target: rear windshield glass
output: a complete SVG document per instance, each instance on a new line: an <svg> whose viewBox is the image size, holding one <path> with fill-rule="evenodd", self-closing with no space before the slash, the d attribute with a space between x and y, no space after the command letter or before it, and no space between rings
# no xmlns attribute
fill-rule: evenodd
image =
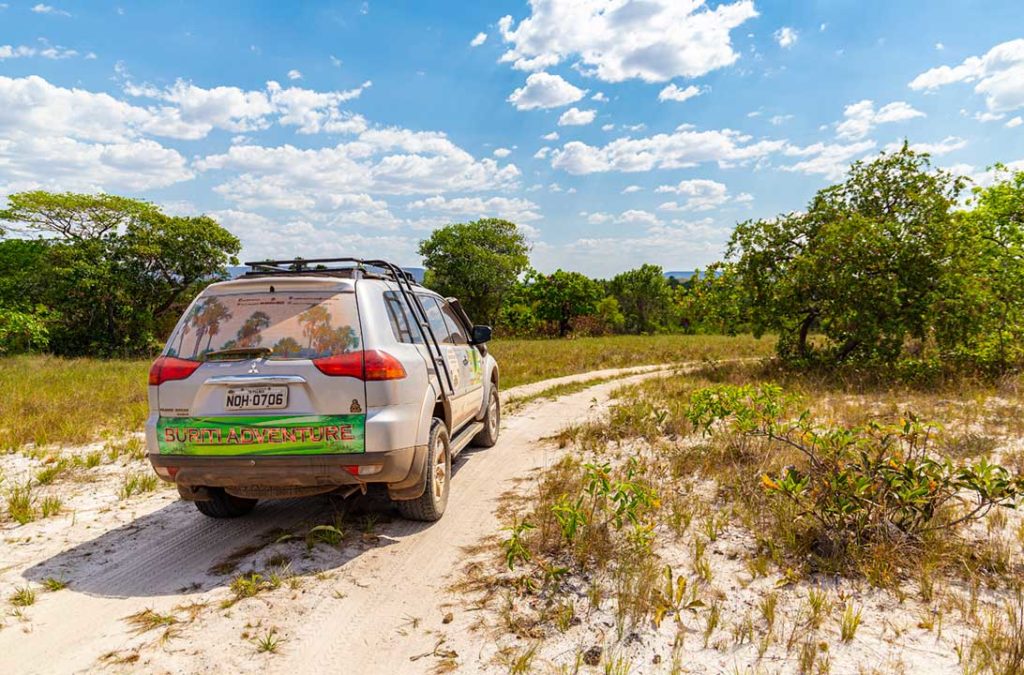
<svg viewBox="0 0 1024 675"><path fill-rule="evenodd" d="M320 292L281 292L210 296L199 299L179 321L163 354L191 360L204 360L232 355L217 353L232 350L266 348L272 350L271 358L294 359L320 358L358 349L362 346L354 293L335 294Z"/></svg>

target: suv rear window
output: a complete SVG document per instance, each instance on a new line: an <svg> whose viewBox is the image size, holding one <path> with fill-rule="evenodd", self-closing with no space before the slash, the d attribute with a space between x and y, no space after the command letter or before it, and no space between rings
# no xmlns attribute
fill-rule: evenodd
<svg viewBox="0 0 1024 675"><path fill-rule="evenodd" d="M320 291L274 293L246 293L201 297L180 320L166 346L164 354L190 360L205 360L211 353L230 349L265 347L274 350L269 358L292 359L313 359L360 349L361 339L354 293L331 294Z"/></svg>

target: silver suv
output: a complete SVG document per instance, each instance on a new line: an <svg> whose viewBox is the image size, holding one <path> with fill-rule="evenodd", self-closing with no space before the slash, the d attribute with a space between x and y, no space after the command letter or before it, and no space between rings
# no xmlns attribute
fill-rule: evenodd
<svg viewBox="0 0 1024 675"><path fill-rule="evenodd" d="M149 415L146 426L148 455L158 476L177 485L181 498L195 502L199 512L215 518L234 517L250 512L259 499L306 496L338 491L348 495L382 483L404 517L432 522L442 516L448 499L453 457L470 444L489 448L497 441L500 417L498 366L487 350L491 328L472 324L455 298L444 298L414 282L406 272L384 260L337 259L249 262L250 271L238 279L209 285L189 306L149 374Z"/></svg>

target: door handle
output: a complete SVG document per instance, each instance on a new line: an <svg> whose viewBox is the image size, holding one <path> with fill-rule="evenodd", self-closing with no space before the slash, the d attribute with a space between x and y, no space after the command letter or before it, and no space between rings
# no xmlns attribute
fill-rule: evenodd
<svg viewBox="0 0 1024 675"><path fill-rule="evenodd" d="M469 361L468 362L468 357L464 357L463 361L463 365L468 365Z"/></svg>

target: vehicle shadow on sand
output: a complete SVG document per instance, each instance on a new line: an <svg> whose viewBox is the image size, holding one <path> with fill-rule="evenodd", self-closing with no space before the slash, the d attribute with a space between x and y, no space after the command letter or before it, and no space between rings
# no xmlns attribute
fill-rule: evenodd
<svg viewBox="0 0 1024 675"><path fill-rule="evenodd" d="M430 527L431 523L405 521L399 517L385 495L372 493L343 500L334 495L260 502L251 514L237 519L217 520L202 516L190 502L176 501L40 562L24 571L23 578L40 583L49 578L64 580L71 589L91 595L122 598L200 593L228 585L240 574L251 572L303 576L339 569L368 550L385 546Z"/></svg>

